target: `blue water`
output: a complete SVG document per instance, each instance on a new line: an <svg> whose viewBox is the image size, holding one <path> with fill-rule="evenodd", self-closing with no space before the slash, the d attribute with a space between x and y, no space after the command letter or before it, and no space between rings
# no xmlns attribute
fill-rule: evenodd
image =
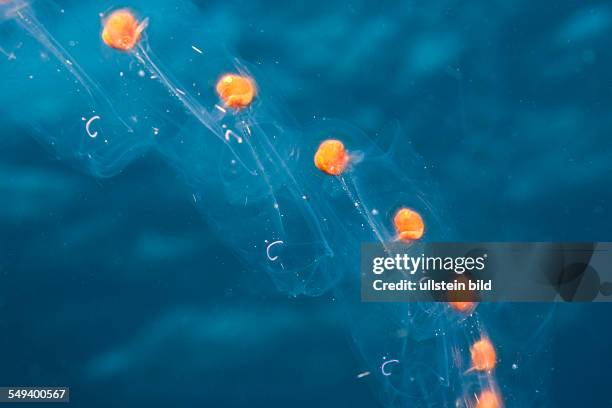
<svg viewBox="0 0 612 408"><path fill-rule="evenodd" d="M237 244L222 240L216 227L203 218L194 204L193 191L159 155L140 151L113 171L113 178L99 177L48 143L56 133L72 142L83 133L64 118L83 114L74 110L74 93L63 83L37 73L47 63L27 49L32 37L7 18L0 25L2 77L0 159L0 362L0 385L70 385L72 407L257 406L381 406L386 388L372 375L357 379L358 373L376 370L354 345L347 320L333 295L293 297L279 291L266 273L258 273L236 254ZM182 66L182 57L195 51L177 46L193 44L205 50L219 49L246 62L260 74L279 107L282 119L320 128L322 118L336 118L372 134L395 126L421 157L435 186L425 191L435 197L453 240L609 241L612 228L612 190L609 183L612 166L612 94L610 90L612 7L605 2L550 1L400 2L306 2L288 5L270 1L194 2L189 20L178 18L183 1L160 1L141 6L150 18L150 45L169 71L206 75ZM497 381L510 406L610 407L611 315L608 305L559 305L538 344L512 341L499 364L511 364L515 355L530 356L528 368L502 371ZM31 7L53 37L95 77L114 85L121 68L130 73L129 61L117 57L109 69L108 53L91 34L99 31L99 14L119 5L110 2L57 1L53 4L33 1ZM520 322L548 308L518 306L490 323L493 329L521 332ZM411 406L453 406L454 401L422 399ZM139 103L127 96L119 106Z"/></svg>

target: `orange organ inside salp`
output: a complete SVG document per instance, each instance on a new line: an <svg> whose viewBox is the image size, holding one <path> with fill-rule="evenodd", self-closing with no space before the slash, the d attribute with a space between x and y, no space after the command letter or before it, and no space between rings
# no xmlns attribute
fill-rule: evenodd
<svg viewBox="0 0 612 408"><path fill-rule="evenodd" d="M476 303L475 302L463 301L456 301L452 302L448 302L451 307L455 310L459 312L465 313L469 313L473 311L476 307Z"/></svg>
<svg viewBox="0 0 612 408"><path fill-rule="evenodd" d="M324 141L320 144L314 157L314 162L316 167L323 172L329 175L333 175L337 176L343 173L347 166L350 160L349 155L343 143L338 140L330 139Z"/></svg>
<svg viewBox="0 0 612 408"><path fill-rule="evenodd" d="M146 20L141 24L131 11L126 9L121 9L114 12L104 20L103 26L102 38L105 44L112 48L124 51L129 51L137 44L141 37L141 34L146 27Z"/></svg>
<svg viewBox="0 0 612 408"><path fill-rule="evenodd" d="M412 241L420 239L423 235L425 229L423 220L420 214L413 210L406 208L401 208L395 215L393 220L398 239L404 241Z"/></svg>
<svg viewBox="0 0 612 408"><path fill-rule="evenodd" d="M472 364L472 369L480 371L490 371L495 368L496 362L496 352L494 347L489 339L483 337L483 338L476 342L470 347L470 351Z"/></svg>
<svg viewBox="0 0 612 408"><path fill-rule="evenodd" d="M224 74L219 80L216 85L216 91L220 98L227 107L235 109L239 109L244 108L250 105L255 97L257 92L254 81L249 77L233 74Z"/></svg>
<svg viewBox="0 0 612 408"><path fill-rule="evenodd" d="M481 392L478 398L475 408L501 408L502 406L501 398L496 391L491 389L488 389Z"/></svg>

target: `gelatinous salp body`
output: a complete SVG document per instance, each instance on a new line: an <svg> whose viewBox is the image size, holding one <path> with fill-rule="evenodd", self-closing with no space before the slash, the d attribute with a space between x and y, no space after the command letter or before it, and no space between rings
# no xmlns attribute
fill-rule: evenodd
<svg viewBox="0 0 612 408"><path fill-rule="evenodd" d="M255 97L257 92L255 83L253 79L247 76L232 74L224 74L218 81L216 85L216 91L225 106L234 109L239 109L244 108L250 105Z"/></svg>
<svg viewBox="0 0 612 408"><path fill-rule="evenodd" d="M476 403L475 408L502 408L502 403L500 395L496 391L492 389L487 389L482 391L479 395Z"/></svg>
<svg viewBox="0 0 612 408"><path fill-rule="evenodd" d="M469 313L473 311L476 307L476 303L467 301L456 301L454 302L448 302L449 305L455 310L459 312L465 313Z"/></svg>
<svg viewBox="0 0 612 408"><path fill-rule="evenodd" d="M406 241L412 241L420 239L423 236L425 229L424 221L419 213L409 208L401 208L395 215L393 219L394 226L399 240Z"/></svg>
<svg viewBox="0 0 612 408"><path fill-rule="evenodd" d="M112 48L123 51L128 51L134 48L139 41L142 33L147 26L147 19L140 23L131 10L125 9L121 9L113 12L104 20L103 25L102 38L105 44Z"/></svg>
<svg viewBox="0 0 612 408"><path fill-rule="evenodd" d="M322 142L319 146L315 154L314 159L315 166L325 174L338 176L344 172L349 162L349 156L343 143L340 140L330 139Z"/></svg>
<svg viewBox="0 0 612 408"><path fill-rule="evenodd" d="M104 69L100 68L100 27L75 20L71 10L60 9L55 2L12 0L0 4L2 31L0 38L0 53L7 57L8 63L0 63L0 75L13 85L3 90L0 100L10 121L20 125L26 125L36 139L53 150L58 157L99 177L111 176L122 170L134 158L148 150L153 142L154 129L177 129L176 125L160 114L153 97L149 97L146 104L133 98L132 86L144 86L141 76L123 75L122 69L114 70L105 60ZM83 3L83 8L91 7L90 14L95 17L99 11L96 4ZM57 103L58 94L62 94L62 104ZM109 71L122 73L111 77ZM29 109L22 109L25 103ZM44 107L52 107L51 111Z"/></svg>
<svg viewBox="0 0 612 408"><path fill-rule="evenodd" d="M479 371L490 371L495 368L497 357L495 349L489 338L484 337L474 343L470 348L470 352L472 365L472 369Z"/></svg>
<svg viewBox="0 0 612 408"><path fill-rule="evenodd" d="M334 255L328 243L343 233L335 228L336 213L323 207L330 205L316 192L321 188L312 177L312 162L309 156L308 166L302 165L307 155L300 155L301 143L306 139L287 117L270 105L266 79L251 73L250 68L231 59L227 67L214 72L214 66L209 61L198 73L208 68L207 78L217 78L220 72L240 72L241 78L248 78L254 89L255 79L262 85L257 87L258 104L249 109L226 109L231 102L219 103L217 98L207 106L201 101L207 96L215 96L215 86L194 94L187 89L177 99L188 101L195 120L190 120L179 134L160 141L159 150L182 174L200 199L196 203L219 236L226 240L254 271L268 273L279 290L292 295L318 295L330 289L340 276L340 258ZM210 133L203 123L209 123Z"/></svg>

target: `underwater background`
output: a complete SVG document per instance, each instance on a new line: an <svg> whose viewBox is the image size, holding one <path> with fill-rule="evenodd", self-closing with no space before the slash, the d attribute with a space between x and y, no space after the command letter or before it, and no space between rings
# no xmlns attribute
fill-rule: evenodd
<svg viewBox="0 0 612 408"><path fill-rule="evenodd" d="M66 164L37 141L36 130L13 118L15 109L26 115L37 94L23 91L21 100L4 101L0 111L0 344L0 386L70 386L72 407L253 406L380 406L379 391L374 377L356 378L366 369L353 348L342 317L330 296L292 298L277 292L267 275L254 272L218 239L193 205L192 194L169 166L153 154L144 155L112 178L95 178ZM240 59L258 66L273 82L283 107L301 125L322 117L341 119L372 134L390 125L398 126L426 164L456 241L609 241L612 228L612 115L612 48L612 5L606 2L576 1L393 1L311 2L250 1L193 1L203 17L201 24ZM612 406L609 367L612 362L612 309L606 304L558 305L551 326L549 351L552 363L536 368L551 384L543 390L551 406ZM122 3L56 0L56 6L66 10L66 20L99 22L99 16L85 13L93 7L101 13ZM179 23L166 26L151 17L151 30L185 32ZM21 94L13 82L2 80L2 93ZM154 50L162 60L174 52L165 43ZM0 70L21 62L0 56ZM51 24L47 29L61 38L62 26ZM48 106L44 114L54 116L60 108ZM76 47L72 55L85 58L86 52ZM525 306L516 313L530 313Z"/></svg>

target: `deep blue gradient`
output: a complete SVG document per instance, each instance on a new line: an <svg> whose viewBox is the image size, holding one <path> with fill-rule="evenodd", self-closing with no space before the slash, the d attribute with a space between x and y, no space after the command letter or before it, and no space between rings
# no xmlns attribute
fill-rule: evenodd
<svg viewBox="0 0 612 408"><path fill-rule="evenodd" d="M290 298L277 292L266 274L254 274L218 239L196 210L190 190L159 157L146 153L113 178L96 178L56 157L22 117L50 117L62 112L62 105L40 107L34 89L13 89L14 83L2 80L2 90L21 99L0 98L0 198L0 385L69 385L72 407L260 406L378 407L380 389L373 377L356 378L366 367L353 347L343 317L331 296ZM612 115L612 52L608 40L612 31L612 7L605 2L572 1L376 2L297 2L252 1L194 1L204 18L201 29L265 74L279 92L275 97L297 122L307 126L323 117L341 119L372 134L395 123L424 158L456 240L610 241L612 228ZM609 365L612 361L612 314L607 304L559 306L550 332L552 365L542 364L535 375L550 378L553 386L538 391L546 394L550 407L611 406ZM71 20L99 24L99 16L84 13L83 1L57 1L56 7L65 9ZM173 29L177 38L194 32L167 16L172 25L160 28L160 15L151 18L151 41ZM160 59L172 66L173 43L160 41L153 45ZM85 49L71 48L61 25L47 27L77 57L86 58ZM0 56L0 70L21 62ZM99 12L126 5L100 1ZM522 344L522 350L539 349L539 344ZM523 375L519 366L512 375Z"/></svg>

